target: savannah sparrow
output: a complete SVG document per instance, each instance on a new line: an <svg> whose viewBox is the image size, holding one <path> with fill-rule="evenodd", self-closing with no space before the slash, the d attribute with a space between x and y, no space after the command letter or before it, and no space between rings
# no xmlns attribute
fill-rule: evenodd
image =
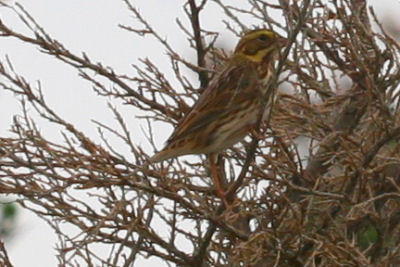
<svg viewBox="0 0 400 267"><path fill-rule="evenodd" d="M166 147L151 158L152 163L187 154L206 154L219 152L230 147L244 138L257 121L257 116L260 110L262 99L268 88L267 84L273 72L274 62L277 58L279 50L284 46L285 40L273 31L264 29L258 29L246 33L238 43L232 56L227 63L226 67L213 79L192 108L179 123L167 142ZM268 103L272 99L265 99Z"/></svg>
<svg viewBox="0 0 400 267"><path fill-rule="evenodd" d="M263 96L268 104L265 111L269 111L272 101L273 94L267 94L268 86L279 51L285 44L286 40L273 31L264 29L257 29L244 34L237 45L233 54L222 71L216 75L191 109L178 124L175 130L168 140L166 147L153 156L150 160L156 162L187 154L210 154L210 162L213 179L218 193L224 201L221 184L216 176L218 172L215 169L215 154L229 147L242 140L255 125L263 102Z"/></svg>

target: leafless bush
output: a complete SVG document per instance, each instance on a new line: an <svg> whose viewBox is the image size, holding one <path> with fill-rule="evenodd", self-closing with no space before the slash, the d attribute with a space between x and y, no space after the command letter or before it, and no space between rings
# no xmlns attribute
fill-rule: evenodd
<svg viewBox="0 0 400 267"><path fill-rule="evenodd" d="M230 6L223 0L186 1L183 5L190 22L189 26L180 21L178 25L188 38L190 47L196 52L197 62L186 61L152 26L129 1L125 0L127 7L140 24L141 28L124 25L124 29L141 36L153 35L164 47L181 88L172 88L170 81L157 66L145 58L136 67L137 77L120 74L86 56L74 54L52 37L19 5L12 7L31 31L30 35L16 32L4 21L0 21L0 31L3 38L14 37L76 68L83 79L90 81L100 96L111 97L147 113L142 119L149 122L149 142L153 145L152 122L159 121L175 125L206 86L229 51L224 53L214 47L217 33L202 28L200 18L205 5L216 5L224 11L226 27L238 35L251 26L241 23L243 17L253 17L255 25L272 28L289 38L289 44L281 56L276 77L281 89L270 122L259 126L265 139L259 140L250 138L219 156L230 206L227 210L214 192L205 158L189 160L176 159L169 163L149 164L149 154L136 145L118 107L110 107L121 129L115 129L98 122L102 144L96 143L73 125L57 114L46 102L40 88L34 87L15 71L8 59L0 63L0 74L7 81L0 85L20 98L23 108L22 115L16 116L12 128L15 137L1 139L0 192L18 196L20 204L41 216L51 224L59 235L58 258L62 266L77 266L84 263L90 266L133 266L137 255L155 256L172 265L186 266L397 266L400 262L400 201L400 125L399 88L400 76L399 45L385 32L364 0L299 1L280 0L271 5L269 1L249 0L247 9ZM64 142L58 143L43 137L27 113L28 108L33 109L49 122L63 127ZM132 151L128 156L107 142L110 135L119 138ZM184 66L197 74L201 88L196 88L180 71ZM74 235L65 232L65 225L74 225L79 232ZM109 255L95 253L100 245L109 248ZM113 88L104 87L102 78L113 82ZM84 194L94 202L89 204L82 200ZM278 19L269 15L274 11L282 15ZM378 31L372 31L372 23L378 25Z"/></svg>

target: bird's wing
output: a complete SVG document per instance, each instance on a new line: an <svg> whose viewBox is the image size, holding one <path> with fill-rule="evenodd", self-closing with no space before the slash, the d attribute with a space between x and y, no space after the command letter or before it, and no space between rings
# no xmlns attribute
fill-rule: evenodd
<svg viewBox="0 0 400 267"><path fill-rule="evenodd" d="M178 124L176 129L168 140L169 144L188 135L208 125L222 116L226 115L226 112L230 105L234 105L244 97L243 88L250 86L250 82L256 80L249 76L251 75L255 75L253 70L249 70L249 66L229 66L210 82L210 84L202 94L199 99L191 109Z"/></svg>

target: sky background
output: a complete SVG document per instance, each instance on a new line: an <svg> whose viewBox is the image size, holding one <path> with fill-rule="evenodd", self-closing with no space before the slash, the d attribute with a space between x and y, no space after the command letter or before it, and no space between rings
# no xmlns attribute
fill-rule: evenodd
<svg viewBox="0 0 400 267"><path fill-rule="evenodd" d="M84 51L91 59L112 67L118 73L135 74L131 64L138 64L138 58L150 58L167 76L171 76L171 69L163 48L151 39L141 39L135 35L119 28L117 24L137 25L123 1L95 0L70 0L66 1L54 0L43 0L39 1L21 0L22 5L51 36L61 42L71 51L77 54ZM92 91L91 84L79 78L75 70L51 57L41 54L38 49L15 40L0 38L0 61L8 55L17 72L25 77L30 83L34 84L39 81L48 102L57 112L94 140L99 140L93 120L101 121L112 126L116 124L107 107L107 101L119 106L120 103L99 97ZM57 239L53 231L44 221L28 211L19 210L18 223L13 235L6 243L10 259L15 267L36 266L57 266L55 247ZM176 16L186 22L180 0L137 0L132 3L139 8L142 14L156 30L163 34L184 57L195 62L193 52L187 48L188 44L184 36L179 31L175 21ZM387 29L393 32L400 32L400 24L398 18L400 11L400 0L372 0L368 3L374 6L379 18L383 18ZM22 107L10 92L0 91L0 136L10 136L9 129L14 115L19 114ZM209 8L203 15L202 23L208 29L221 33L219 44L229 49L233 48L236 42L234 36L226 31L221 21L221 12L216 8ZM149 149L143 136L141 127L131 109L120 105L129 127L136 135L138 143ZM0 18L6 25L12 25L15 30L26 31L13 13L5 8L0 8ZM53 140L61 140L59 129L40 119L38 121L42 133ZM172 129L164 127L157 136L156 143L161 146ZM142 260L137 262L135 266L166 266L154 259ZM238 0L225 1L236 5Z"/></svg>

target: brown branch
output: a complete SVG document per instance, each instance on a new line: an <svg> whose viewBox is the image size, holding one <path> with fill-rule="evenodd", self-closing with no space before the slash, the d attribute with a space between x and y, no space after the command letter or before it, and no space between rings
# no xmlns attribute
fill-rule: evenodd
<svg viewBox="0 0 400 267"><path fill-rule="evenodd" d="M203 68L206 67L205 60L206 51L203 44L203 39L201 35L201 29L199 16L200 12L208 0L203 0L199 6L196 6L195 0L187 0L190 7L190 14L187 15L191 21L193 32L194 41L196 45L197 63L198 66ZM208 73L205 71L199 71L198 76L199 74L200 86L202 88L206 88L208 84Z"/></svg>
<svg viewBox="0 0 400 267"><path fill-rule="evenodd" d="M326 3L321 0L308 1L278 0L273 3L257 0L240 7L222 0L186 1L182 4L189 20L178 20L178 29L189 38L188 48L193 48L197 55L196 65L186 61L164 37L165 33L156 32L157 25L143 16L131 1L125 0L127 10L138 26L120 26L130 33L153 38L166 51L173 78L167 75L147 56L133 67L136 76L115 73L111 68L91 60L84 53L80 56L74 54L53 38L19 5L12 7L29 34L14 30L3 17L0 23L0 38L17 38L22 43L33 46L76 69L82 78L90 82L98 96L107 98L110 113L116 124L97 121L99 141L95 142L60 114L45 100L46 93L39 82L36 87L19 74L8 57L0 64L1 87L12 93L21 102L21 114L14 119L9 136L0 138L0 191L16 195L21 205L47 221L59 237L58 252L61 265L73 261L88 265L131 266L140 257L156 257L167 264L182 266L304 266L315 264L322 266L392 265L397 263L400 240L397 234L399 228L400 156L400 92L400 47L381 27L382 35L372 31L364 1L337 0ZM145 132L149 150L155 149L155 135L165 135L152 128L155 120L174 126L198 97L191 74L198 75L202 87L207 86L208 57L219 67L231 52L213 48L217 34L203 28L208 9L216 7L222 9L221 21L238 37L246 28L268 27L288 37L290 44L281 56L268 97L279 87L270 120L258 123L260 130L257 136L265 135L265 139L248 138L242 143L225 152L219 166L230 186L226 189L231 207L225 208L215 194L202 157L180 158L154 165L146 164L149 152L140 146L139 135L130 128L133 112L123 113L120 104L128 104L146 125ZM47 138L47 123L60 127L62 140L57 142ZM104 246L110 253L99 255L92 247ZM77 235L70 235L64 226L77 228ZM276 13L283 15L275 18L269 15Z"/></svg>
<svg viewBox="0 0 400 267"><path fill-rule="evenodd" d="M4 244L1 240L0 243L0 264L5 267L13 267L13 266L10 261L8 257L7 252L5 248Z"/></svg>

